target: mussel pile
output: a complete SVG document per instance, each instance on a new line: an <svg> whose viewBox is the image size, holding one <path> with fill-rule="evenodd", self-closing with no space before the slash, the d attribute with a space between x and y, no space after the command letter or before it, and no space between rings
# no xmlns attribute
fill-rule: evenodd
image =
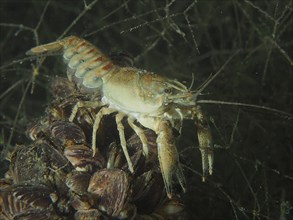
<svg viewBox="0 0 293 220"><path fill-rule="evenodd" d="M93 157L91 145L91 137L94 118L101 107L83 107L79 109L73 122L68 122L73 108L77 102L90 100L88 96L74 84L63 78L56 78L52 84L53 101L49 104L43 117L30 125L27 131L27 135L33 142L29 145L21 145L16 147L10 159L10 167L6 174L4 179L0 180L0 219L132 219L186 219L186 214L178 191L170 200L166 195L157 157L156 136L152 130L145 130L149 148L150 157L147 161L144 157L140 140L130 127L125 122L125 133L129 152L134 168L134 173L129 172L127 163L119 143L117 128L113 115L104 117L97 133L97 145L99 149Z"/></svg>

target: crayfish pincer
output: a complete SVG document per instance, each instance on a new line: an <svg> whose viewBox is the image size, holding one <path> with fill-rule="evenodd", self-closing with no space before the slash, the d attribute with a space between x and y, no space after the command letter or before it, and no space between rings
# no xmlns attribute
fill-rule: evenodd
<svg viewBox="0 0 293 220"><path fill-rule="evenodd" d="M198 133L199 147L202 157L203 180L208 173L212 175L213 157L213 147L211 135L209 127L203 113L196 103L192 92L184 85L178 81L147 71L132 67L115 65L112 60L93 45L85 40L74 36L70 36L65 38L51 43L38 46L31 49L27 52L27 55L45 55L58 52L62 53L64 60L67 64L67 71L68 79L72 81L92 95L92 101L78 102L73 109L69 120L73 121L77 112L80 107L101 107L100 111L96 114L93 127L92 140L93 155L100 149L96 145L96 134L103 116L116 113L115 117L119 133L120 143L127 161L130 172L134 172L133 166L127 148L122 120L126 118L129 125L139 137L142 143L144 156L148 161L149 153L147 139L144 133L146 127L152 130L157 134L158 157L163 178L168 196L172 197L172 179L175 175L184 191L185 189L185 181L179 161L179 157L175 144L175 139L171 129L181 130L183 119L189 119L195 121ZM100 98L97 100L97 93Z"/></svg>

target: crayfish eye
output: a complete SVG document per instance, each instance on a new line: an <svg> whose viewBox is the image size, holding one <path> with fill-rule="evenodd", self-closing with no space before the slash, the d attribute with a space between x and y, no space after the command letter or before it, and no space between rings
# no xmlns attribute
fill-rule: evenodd
<svg viewBox="0 0 293 220"><path fill-rule="evenodd" d="M170 88L166 88L165 90L164 88L164 92L168 94L172 93L172 90Z"/></svg>

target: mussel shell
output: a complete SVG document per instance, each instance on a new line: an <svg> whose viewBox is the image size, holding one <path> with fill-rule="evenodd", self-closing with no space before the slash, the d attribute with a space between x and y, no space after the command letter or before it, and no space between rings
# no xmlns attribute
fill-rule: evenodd
<svg viewBox="0 0 293 220"><path fill-rule="evenodd" d="M84 133L82 129L77 125L71 122L67 121L56 121L51 124L49 129L52 136L54 138L64 146L65 145L67 145L71 143L76 144L80 144L85 142L86 140L85 134Z"/></svg>
<svg viewBox="0 0 293 220"><path fill-rule="evenodd" d="M102 213L97 209L90 209L88 210L80 210L75 213L74 218L76 220L100 220L105 218L102 218Z"/></svg>
<svg viewBox="0 0 293 220"><path fill-rule="evenodd" d="M32 210L27 212L18 214L13 216L13 220L58 220L62 219L55 213L49 210Z"/></svg>
<svg viewBox="0 0 293 220"><path fill-rule="evenodd" d="M119 169L102 169L94 173L90 181L88 192L92 193L97 199L98 208L102 211L106 213L111 216L116 216L123 210L125 205L127 201L127 198L130 192L129 189L129 182L128 175L123 171Z"/></svg>
<svg viewBox="0 0 293 220"><path fill-rule="evenodd" d="M73 173L69 173L66 178L66 184L69 189L76 193L80 195L87 193L87 188L88 190L89 183L91 176L89 173L81 172L71 172Z"/></svg>
<svg viewBox="0 0 293 220"><path fill-rule="evenodd" d="M131 219L129 220L138 219L136 218L137 214L137 209L135 205L128 203L124 208L118 215L117 218L120 219Z"/></svg>
<svg viewBox="0 0 293 220"><path fill-rule="evenodd" d="M2 178L4 179L0 179L0 189L6 187L11 186L13 184L13 180L8 178Z"/></svg>
<svg viewBox="0 0 293 220"><path fill-rule="evenodd" d="M85 145L81 144L79 145L75 145L67 146L64 150L64 155L67 159L73 166L76 170L81 171L91 171L91 170L104 167L105 161L104 157L98 152L96 153L94 157L93 156L92 149Z"/></svg>
<svg viewBox="0 0 293 220"><path fill-rule="evenodd" d="M13 180L15 184L24 183L43 184L48 186L55 187L60 190L64 190L65 184L65 180L66 176L73 168L68 161L61 152L57 150L45 140L40 139L36 141L32 144L28 146L19 146L15 151L12 156L11 161L10 170Z"/></svg>
<svg viewBox="0 0 293 220"><path fill-rule="evenodd" d="M48 121L50 125L57 121L58 123L61 121L68 121L72 113L73 108L75 107L78 102L82 102L89 101L84 97L68 97L67 99L54 101L46 110L48 119ZM80 107L77 112L74 118L73 123L81 128L85 136L83 139L86 139L86 142L91 143L92 133L92 129L94 122L95 116L99 108L95 109L83 107ZM99 129L98 132L99 132L104 129ZM77 132L76 130L74 133ZM103 128L103 126L100 127Z"/></svg>
<svg viewBox="0 0 293 220"><path fill-rule="evenodd" d="M134 179L133 180L132 195L132 199L131 201L136 204L138 212L138 213L143 214L149 214L153 213L166 197L166 196L163 179L162 178L161 173L159 173L155 172L151 170L149 171L144 173L138 177Z"/></svg>
<svg viewBox="0 0 293 220"><path fill-rule="evenodd" d="M148 157L148 161L145 162L153 164L153 166L157 166L158 165L158 161L157 144L156 142L157 136L154 131L153 131L149 129L144 131L144 135L146 136L148 143L147 141L148 147L148 153L149 153ZM141 150L142 150L142 144L140 138L135 134L134 134L127 140L127 144L129 151L131 151L135 153Z"/></svg>
<svg viewBox="0 0 293 220"><path fill-rule="evenodd" d="M75 210L79 211L80 210L88 210L92 208L94 203L94 200L90 194L78 195L71 191L69 194L69 202L70 206L72 206Z"/></svg>
<svg viewBox="0 0 293 220"><path fill-rule="evenodd" d="M0 208L1 212L0 217L4 215L6 219L55 219L56 215L53 208L53 202L51 197L54 192L48 187L40 185L13 185L13 186L2 188L0 188Z"/></svg>
<svg viewBox="0 0 293 220"><path fill-rule="evenodd" d="M107 163L106 168L110 169L115 168L120 168L124 166L126 166L126 162L125 157L122 150L121 146L118 146L117 143L113 142L114 143L111 143L108 149L107 156Z"/></svg>
<svg viewBox="0 0 293 220"><path fill-rule="evenodd" d="M68 78L62 77L57 77L53 79L51 85L51 90L54 98L61 99L67 98L68 97L76 93L77 93L77 88L76 90L75 84L69 81Z"/></svg>
<svg viewBox="0 0 293 220"><path fill-rule="evenodd" d="M185 207L182 200L178 197L175 196L170 199L166 199L164 203L156 210L156 213L163 217L165 219L174 219L187 220L188 218L186 211L185 212Z"/></svg>
<svg viewBox="0 0 293 220"><path fill-rule="evenodd" d="M26 130L26 136L32 140L34 141L43 136L48 125L46 121L43 119L36 121L29 124Z"/></svg>

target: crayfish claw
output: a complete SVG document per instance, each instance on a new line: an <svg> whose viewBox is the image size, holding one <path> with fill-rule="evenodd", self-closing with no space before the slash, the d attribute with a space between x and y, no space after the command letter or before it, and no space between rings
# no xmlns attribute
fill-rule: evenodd
<svg viewBox="0 0 293 220"><path fill-rule="evenodd" d="M160 123L157 140L159 161L161 169L162 175L166 190L167 195L170 199L172 196L172 180L174 173L184 192L186 191L186 187L185 178L181 167L179 161L179 157L175 144L175 142L171 127L168 122L164 121L162 122L160 122Z"/></svg>
<svg viewBox="0 0 293 220"><path fill-rule="evenodd" d="M202 130L198 130L198 136L199 144L202 160L202 169L203 175L202 179L204 183L206 176L211 175L212 175L213 171L213 165L214 161L213 148L211 134L209 129L204 129Z"/></svg>
<svg viewBox="0 0 293 220"><path fill-rule="evenodd" d="M202 163L202 181L205 182L205 180L208 175L212 175L213 171L214 156L213 151L213 144L212 137L209 125L208 124L200 109L198 107L197 112L197 120L196 122L198 139L199 143L199 148L201 153Z"/></svg>

